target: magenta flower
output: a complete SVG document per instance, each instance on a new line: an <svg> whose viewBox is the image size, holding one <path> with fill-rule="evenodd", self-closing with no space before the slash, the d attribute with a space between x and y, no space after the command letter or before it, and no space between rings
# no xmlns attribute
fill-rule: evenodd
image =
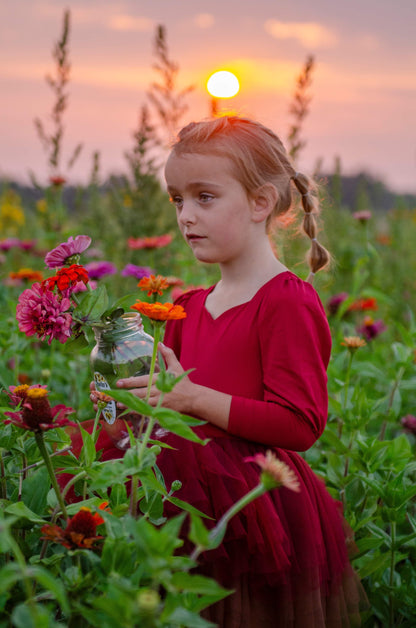
<svg viewBox="0 0 416 628"><path fill-rule="evenodd" d="M130 263L125 266L125 268L120 272L123 277L131 276L137 279L141 279L156 273L150 267L144 266L138 266Z"/></svg>
<svg viewBox="0 0 416 628"><path fill-rule="evenodd" d="M21 240L18 247L25 251L29 251L33 249L36 245L36 241L34 240Z"/></svg>
<svg viewBox="0 0 416 628"><path fill-rule="evenodd" d="M8 251L12 248L16 247L20 247L20 240L17 238L5 238L7 239L0 240L0 250L5 252Z"/></svg>
<svg viewBox="0 0 416 628"><path fill-rule="evenodd" d="M58 427L73 426L77 425L66 418L68 414L72 414L75 410L62 404L51 407L48 398L48 392L45 387L36 385L32 386L23 385L11 388L9 395L12 403L19 406L19 410L14 412L7 412L3 413L10 418L4 422L5 424L12 423L20 428L35 432L41 432Z"/></svg>
<svg viewBox="0 0 416 628"><path fill-rule="evenodd" d="M68 241L59 245L45 256L45 264L50 268L54 268L63 266L67 264L70 265L79 261L79 255L88 248L91 242L91 237L84 235L80 235L73 238L71 235L68 239Z"/></svg>
<svg viewBox="0 0 416 628"><path fill-rule="evenodd" d="M44 340L49 337L48 343L50 344L55 337L60 343L65 343L71 335L71 329L72 319L71 314L67 311L71 305L70 300L66 297L60 298L44 286L39 283L34 283L31 288L24 290L19 297L16 309L16 318L18 322L19 330L29 336L35 335L42 340Z"/></svg>
<svg viewBox="0 0 416 628"><path fill-rule="evenodd" d="M405 416L401 418L401 423L405 431L412 434L416 435L416 416L410 414Z"/></svg>
<svg viewBox="0 0 416 628"><path fill-rule="evenodd" d="M111 275L117 273L117 267L112 263L107 261L101 260L99 261L93 261L85 264L85 269L87 270L89 278L94 279L98 279L104 277L102 276Z"/></svg>
<svg viewBox="0 0 416 628"><path fill-rule="evenodd" d="M348 297L349 296L347 292L342 292L333 296L328 300L327 305L327 310L330 315L335 315L337 312L340 306Z"/></svg>
<svg viewBox="0 0 416 628"><path fill-rule="evenodd" d="M365 317L363 323L356 328L357 332L366 338L367 342L375 338L387 328L382 320L374 320L369 316Z"/></svg>

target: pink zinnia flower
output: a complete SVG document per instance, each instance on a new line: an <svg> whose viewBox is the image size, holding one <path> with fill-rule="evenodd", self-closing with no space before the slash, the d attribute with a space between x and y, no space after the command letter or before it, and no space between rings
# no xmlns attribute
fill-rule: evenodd
<svg viewBox="0 0 416 628"><path fill-rule="evenodd" d="M276 455L270 450L268 450L265 455L262 453L258 453L251 457L244 458L246 462L255 462L262 470L261 477L261 481L266 489L268 490L282 486L296 492L300 491L299 481L295 472L291 469L285 463L278 459Z"/></svg>
<svg viewBox="0 0 416 628"><path fill-rule="evenodd" d="M45 256L45 264L50 268L60 267L67 264L78 263L80 253L81 253L88 248L91 242L91 237L84 235L80 235L73 238L71 235L68 239L68 241L59 245Z"/></svg>
<svg viewBox="0 0 416 628"><path fill-rule="evenodd" d="M360 210L362 211L357 211L352 214L353 218L357 220L362 224L368 221L372 218L372 212L369 210Z"/></svg>
<svg viewBox="0 0 416 628"><path fill-rule="evenodd" d="M144 266L139 266L129 263L125 267L121 272L121 276L126 277L131 276L137 279L141 279L144 277L149 276L155 272L150 267Z"/></svg>
<svg viewBox="0 0 416 628"><path fill-rule="evenodd" d="M48 398L48 391L42 386L33 386L21 385L23 386L11 387L9 395L12 403L19 406L19 410L14 412L5 412L4 414L10 418L4 424L12 423L20 428L35 432L43 432L58 427L73 426L77 425L66 418L68 414L72 414L75 410L62 404L51 407Z"/></svg>
<svg viewBox="0 0 416 628"><path fill-rule="evenodd" d="M365 317L365 318L362 324L356 328L358 333L362 335L369 341L375 338L386 329L386 326L382 320L375 320L371 317Z"/></svg>
<svg viewBox="0 0 416 628"><path fill-rule="evenodd" d="M98 279L104 276L108 275L112 275L117 273L117 267L112 263L107 261L103 261L93 261L85 264L85 268L88 272L88 276L93 279Z"/></svg>
<svg viewBox="0 0 416 628"><path fill-rule="evenodd" d="M66 297L60 298L48 289L39 283L34 283L31 287L22 292L19 297L16 309L16 318L18 322L19 330L29 336L35 335L43 341L49 336L49 345L55 337L60 343L65 343L71 335L71 329L72 319L71 314L67 311L71 305L70 300Z"/></svg>

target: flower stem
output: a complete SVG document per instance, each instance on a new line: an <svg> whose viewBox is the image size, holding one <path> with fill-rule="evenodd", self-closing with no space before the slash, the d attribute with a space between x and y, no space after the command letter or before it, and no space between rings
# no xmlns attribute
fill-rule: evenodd
<svg viewBox="0 0 416 628"><path fill-rule="evenodd" d="M56 478L49 454L46 446L44 441L43 432L34 432L35 439L41 454L44 460L51 480L52 486L54 490L63 515L66 520L69 518L67 513L65 504L58 484Z"/></svg>
<svg viewBox="0 0 416 628"><path fill-rule="evenodd" d="M267 492L267 489L261 481L259 484L234 504L229 509L221 518L213 529L209 532L209 540L215 540L220 534L222 535L229 521L233 517L247 505L251 502ZM208 548L197 546L191 554L191 559L196 560L201 553Z"/></svg>
<svg viewBox="0 0 416 628"><path fill-rule="evenodd" d="M160 325L154 325L154 338L152 355L150 367L149 372L149 379L145 401L148 402L150 395L152 381L155 369L157 353L158 345L160 339L161 331Z"/></svg>
<svg viewBox="0 0 416 628"><path fill-rule="evenodd" d="M154 339L152 355L149 373L149 379L145 401L148 402L150 394L156 361L158 344L161 330L160 325L154 325ZM153 417L148 417L148 421L145 432L140 442L140 448L139 445L139 440L136 438L136 449L139 463L142 459L142 458L149 439L154 426L155 420ZM136 516L137 506L137 498L139 478L138 474L134 474L131 479L130 513L133 517ZM141 431L145 417L143 417L141 423L139 437L141 436Z"/></svg>
<svg viewBox="0 0 416 628"><path fill-rule="evenodd" d="M389 628L394 628L394 597L393 593L394 579L395 555L396 543L396 522L392 520L391 525L391 556L390 567L389 590L390 588L389 597Z"/></svg>
<svg viewBox="0 0 416 628"><path fill-rule="evenodd" d="M101 415L102 409L100 406L100 402L98 405L98 407L94 421L93 429L91 434L94 444L96 444L96 440L95 436L98 425L99 419Z"/></svg>

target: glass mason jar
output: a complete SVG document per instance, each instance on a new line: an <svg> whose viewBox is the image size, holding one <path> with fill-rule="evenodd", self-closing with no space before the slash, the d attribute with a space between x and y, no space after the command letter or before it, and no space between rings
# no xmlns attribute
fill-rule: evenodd
<svg viewBox="0 0 416 628"><path fill-rule="evenodd" d="M115 389L117 379L144 375L149 373L153 349L153 338L144 331L140 315L133 312L123 314L121 317L107 323L102 327L93 327L96 344L93 348L90 355L90 362L96 389L103 392L111 388ZM102 416L105 421L104 426L108 434L116 446L121 449L129 447L129 438L123 421L117 421L118 412L115 401L110 401L102 411ZM141 416L131 413L123 415L124 420L129 420L136 428Z"/></svg>

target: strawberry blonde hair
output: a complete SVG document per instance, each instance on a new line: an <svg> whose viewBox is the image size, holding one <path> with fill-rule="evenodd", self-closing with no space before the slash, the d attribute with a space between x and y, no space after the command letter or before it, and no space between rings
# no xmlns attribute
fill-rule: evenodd
<svg viewBox="0 0 416 628"><path fill-rule="evenodd" d="M229 158L233 166L233 174L243 186L248 194L253 194L266 183L273 183L278 193L278 200L266 224L269 229L272 219L284 216L293 206L293 193L294 187L300 195L304 214L301 227L303 232L311 239L311 247L307 255L310 270L307 281L312 282L316 272L328 265L330 258L328 251L317 240L318 231L316 217L320 212L315 183L308 176L296 171L281 140L274 132L260 123L246 118L235 116L223 116L210 120L190 123L180 131L172 149L177 155L190 153L211 154Z"/></svg>

